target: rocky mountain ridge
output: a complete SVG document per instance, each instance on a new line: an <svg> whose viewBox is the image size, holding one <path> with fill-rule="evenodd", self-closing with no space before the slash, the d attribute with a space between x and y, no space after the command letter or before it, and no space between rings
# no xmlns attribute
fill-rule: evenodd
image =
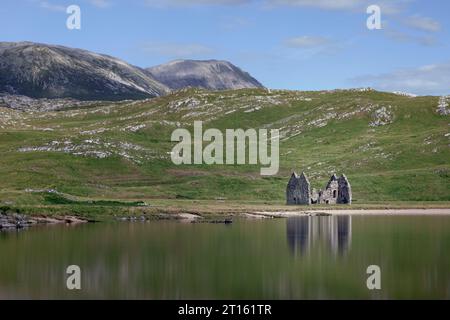
<svg viewBox="0 0 450 320"><path fill-rule="evenodd" d="M186 61L182 63L182 72L171 63L146 70L110 56L79 49L70 48L62 46L27 42L0 42L0 93L11 95L19 95L37 99L47 98L52 99L69 98L79 100L108 100L112 101L127 100L137 100L167 95L174 89L194 87L217 90L262 87L260 83L245 72L228 62L224 61Z"/></svg>
<svg viewBox="0 0 450 320"><path fill-rule="evenodd" d="M242 89L247 88L263 88L263 85L254 78L248 73L235 66L228 61L212 60L176 60L168 63L146 69L150 75L165 85L174 90L190 87L201 88L211 90Z"/></svg>

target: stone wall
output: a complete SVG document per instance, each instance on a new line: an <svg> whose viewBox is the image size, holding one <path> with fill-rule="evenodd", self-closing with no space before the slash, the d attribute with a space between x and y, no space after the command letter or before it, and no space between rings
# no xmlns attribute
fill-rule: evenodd
<svg viewBox="0 0 450 320"><path fill-rule="evenodd" d="M311 205L311 189L309 181L305 174L303 173L299 176L294 172L291 176L286 189L286 200L287 204L294 204Z"/></svg>
<svg viewBox="0 0 450 320"><path fill-rule="evenodd" d="M338 187L339 185L338 192L338 196L337 203L344 204L351 204L352 202L352 193L350 184L346 176L343 174L338 180Z"/></svg>
<svg viewBox="0 0 450 320"><path fill-rule="evenodd" d="M325 190L321 190L319 194L319 202L317 203L324 204L335 204L337 203L338 191L338 179L336 175L334 174L330 179L326 186Z"/></svg>
<svg viewBox="0 0 450 320"><path fill-rule="evenodd" d="M299 191L298 182L299 184L297 173L293 172L287 186L286 191L286 203L290 205L298 204L297 200L299 197Z"/></svg>

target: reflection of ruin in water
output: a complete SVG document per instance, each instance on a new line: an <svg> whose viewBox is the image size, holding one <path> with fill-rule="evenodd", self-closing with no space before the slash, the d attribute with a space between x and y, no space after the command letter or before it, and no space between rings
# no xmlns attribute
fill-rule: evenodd
<svg viewBox="0 0 450 320"><path fill-rule="evenodd" d="M303 255L311 252L312 247L321 242L325 243L327 248L334 254L343 255L348 251L351 245L351 227L351 216L347 215L339 215L335 216L307 216L291 217L287 219L287 238L290 249L294 255Z"/></svg>

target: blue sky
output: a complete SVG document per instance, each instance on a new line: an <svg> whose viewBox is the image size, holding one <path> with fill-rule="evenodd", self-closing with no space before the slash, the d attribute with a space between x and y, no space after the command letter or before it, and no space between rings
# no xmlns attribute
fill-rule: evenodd
<svg viewBox="0 0 450 320"><path fill-rule="evenodd" d="M450 1L444 0L219 0L74 0L67 1L49 0L2 0L0 11L0 41L30 41L63 45L85 49L118 57L140 67L148 67L175 59L221 59L228 60L250 73L267 87L287 89L313 90L370 86L380 90L439 95L450 94L450 40L449 25ZM64 9L73 3L81 7L81 30L67 30L66 25L67 14ZM367 15L366 8L373 3L381 7L382 30L369 30L366 26Z"/></svg>

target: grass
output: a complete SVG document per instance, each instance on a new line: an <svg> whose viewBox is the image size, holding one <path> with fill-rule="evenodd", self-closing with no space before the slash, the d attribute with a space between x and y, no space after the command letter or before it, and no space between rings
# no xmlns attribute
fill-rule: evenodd
<svg viewBox="0 0 450 320"><path fill-rule="evenodd" d="M350 90L327 92L269 91L258 89L212 92L191 89L180 91L168 96L135 103L116 103L49 113L24 113L2 108L0 115L0 205L35 211L65 208L76 212L105 210L110 212L138 207L144 202L152 204L162 201L162 208L182 207L186 201L200 201L201 205L221 207L216 199L224 199L227 207L234 203L278 206L284 203L285 187L292 169L306 171L314 188L323 188L332 173L346 173L352 185L355 206L364 206L393 204L433 206L437 204L447 206L450 201L450 156L449 117L436 114L438 97L421 97L413 98L387 93L372 91L363 92ZM192 128L193 120L204 120L204 129L215 128L222 130L229 128L280 128L282 133L280 148L280 171L276 176L264 177L259 175L260 165L188 165L176 166L171 163L169 154L174 144L170 140L171 132L178 127ZM375 111L383 107L390 111L389 124L376 127L369 125L374 121ZM68 196L62 197L30 191L54 189ZM20 152L23 147L41 147L41 151ZM103 158L96 158L93 152L109 153Z"/></svg>

